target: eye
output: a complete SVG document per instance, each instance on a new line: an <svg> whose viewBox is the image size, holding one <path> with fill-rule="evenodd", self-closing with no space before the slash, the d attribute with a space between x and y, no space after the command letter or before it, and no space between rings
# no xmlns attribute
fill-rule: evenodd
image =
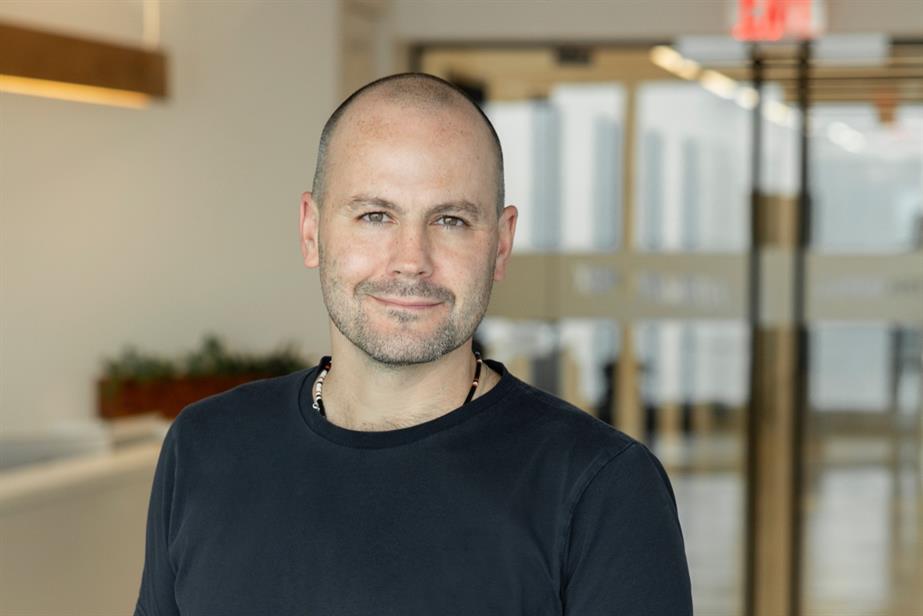
<svg viewBox="0 0 923 616"><path fill-rule="evenodd" d="M468 226L468 223L464 220L458 217L445 215L447 216L440 216L437 220L437 224L442 226L453 227L459 227L459 228Z"/></svg>
<svg viewBox="0 0 923 616"><path fill-rule="evenodd" d="M359 217L360 220L363 220L372 224L382 224L386 223L387 213L378 211L380 212L369 212L364 214Z"/></svg>

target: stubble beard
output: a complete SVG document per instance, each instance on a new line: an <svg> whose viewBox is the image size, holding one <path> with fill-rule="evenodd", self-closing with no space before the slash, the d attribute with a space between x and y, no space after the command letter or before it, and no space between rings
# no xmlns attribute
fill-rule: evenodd
<svg viewBox="0 0 923 616"><path fill-rule="evenodd" d="M455 313L456 295L447 289L420 281L412 285L402 284L399 280L381 282L363 281L351 291L345 289L336 276L336 266L326 260L324 250L319 249L319 272L323 297L332 322L342 335L374 361L395 367L432 362L456 349L472 336L486 313L491 293L495 259L491 259L478 285L468 294L471 302ZM376 295L433 298L443 302L443 306L432 310L448 309L448 315L429 332L417 332L414 323L431 317L427 315L419 316L408 311L396 309L387 311L388 317L399 326L383 331L376 329L368 315L369 303L377 302L369 296Z"/></svg>

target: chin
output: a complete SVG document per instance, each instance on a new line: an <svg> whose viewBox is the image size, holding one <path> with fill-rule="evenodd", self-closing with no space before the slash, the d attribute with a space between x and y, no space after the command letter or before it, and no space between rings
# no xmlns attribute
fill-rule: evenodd
<svg viewBox="0 0 923 616"><path fill-rule="evenodd" d="M379 363L396 367L429 363L442 357L445 353L435 353L433 349L407 349L400 351L383 350L373 349L363 349L367 356Z"/></svg>
<svg viewBox="0 0 923 616"><path fill-rule="evenodd" d="M444 335L429 333L425 334L419 333L415 335L405 331L385 332L378 332L371 336L366 332L353 337L350 341L368 356L379 363L398 366L428 363L437 360L459 347L464 341L459 342L455 333L445 329L435 329L436 332L444 332Z"/></svg>

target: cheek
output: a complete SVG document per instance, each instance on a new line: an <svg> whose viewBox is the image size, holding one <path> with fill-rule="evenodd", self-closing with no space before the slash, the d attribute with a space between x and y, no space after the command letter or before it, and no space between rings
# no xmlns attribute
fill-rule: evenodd
<svg viewBox="0 0 923 616"><path fill-rule="evenodd" d="M489 283L493 276L493 268L487 258L481 253L482 247L472 248L461 251L453 251L450 256L447 252L445 259L441 261L445 266L442 270L442 275L446 282L457 289L475 290Z"/></svg>
<svg viewBox="0 0 923 616"><path fill-rule="evenodd" d="M370 257L368 252L361 250L353 250L348 253L340 255L337 257L331 270L341 282L345 283L350 286L353 286L359 282L375 275L377 265L374 258Z"/></svg>
<svg viewBox="0 0 923 616"><path fill-rule="evenodd" d="M350 286L372 275L381 258L382 248L365 241L361 236L341 237L331 231L321 253L326 275L337 280L338 284Z"/></svg>

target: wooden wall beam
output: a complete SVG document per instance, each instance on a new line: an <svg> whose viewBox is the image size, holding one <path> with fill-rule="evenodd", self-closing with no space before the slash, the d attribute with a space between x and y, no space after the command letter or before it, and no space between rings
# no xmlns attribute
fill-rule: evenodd
<svg viewBox="0 0 923 616"><path fill-rule="evenodd" d="M166 56L158 51L125 46L4 23L0 23L0 76L73 84L133 92L160 98L167 96Z"/></svg>

